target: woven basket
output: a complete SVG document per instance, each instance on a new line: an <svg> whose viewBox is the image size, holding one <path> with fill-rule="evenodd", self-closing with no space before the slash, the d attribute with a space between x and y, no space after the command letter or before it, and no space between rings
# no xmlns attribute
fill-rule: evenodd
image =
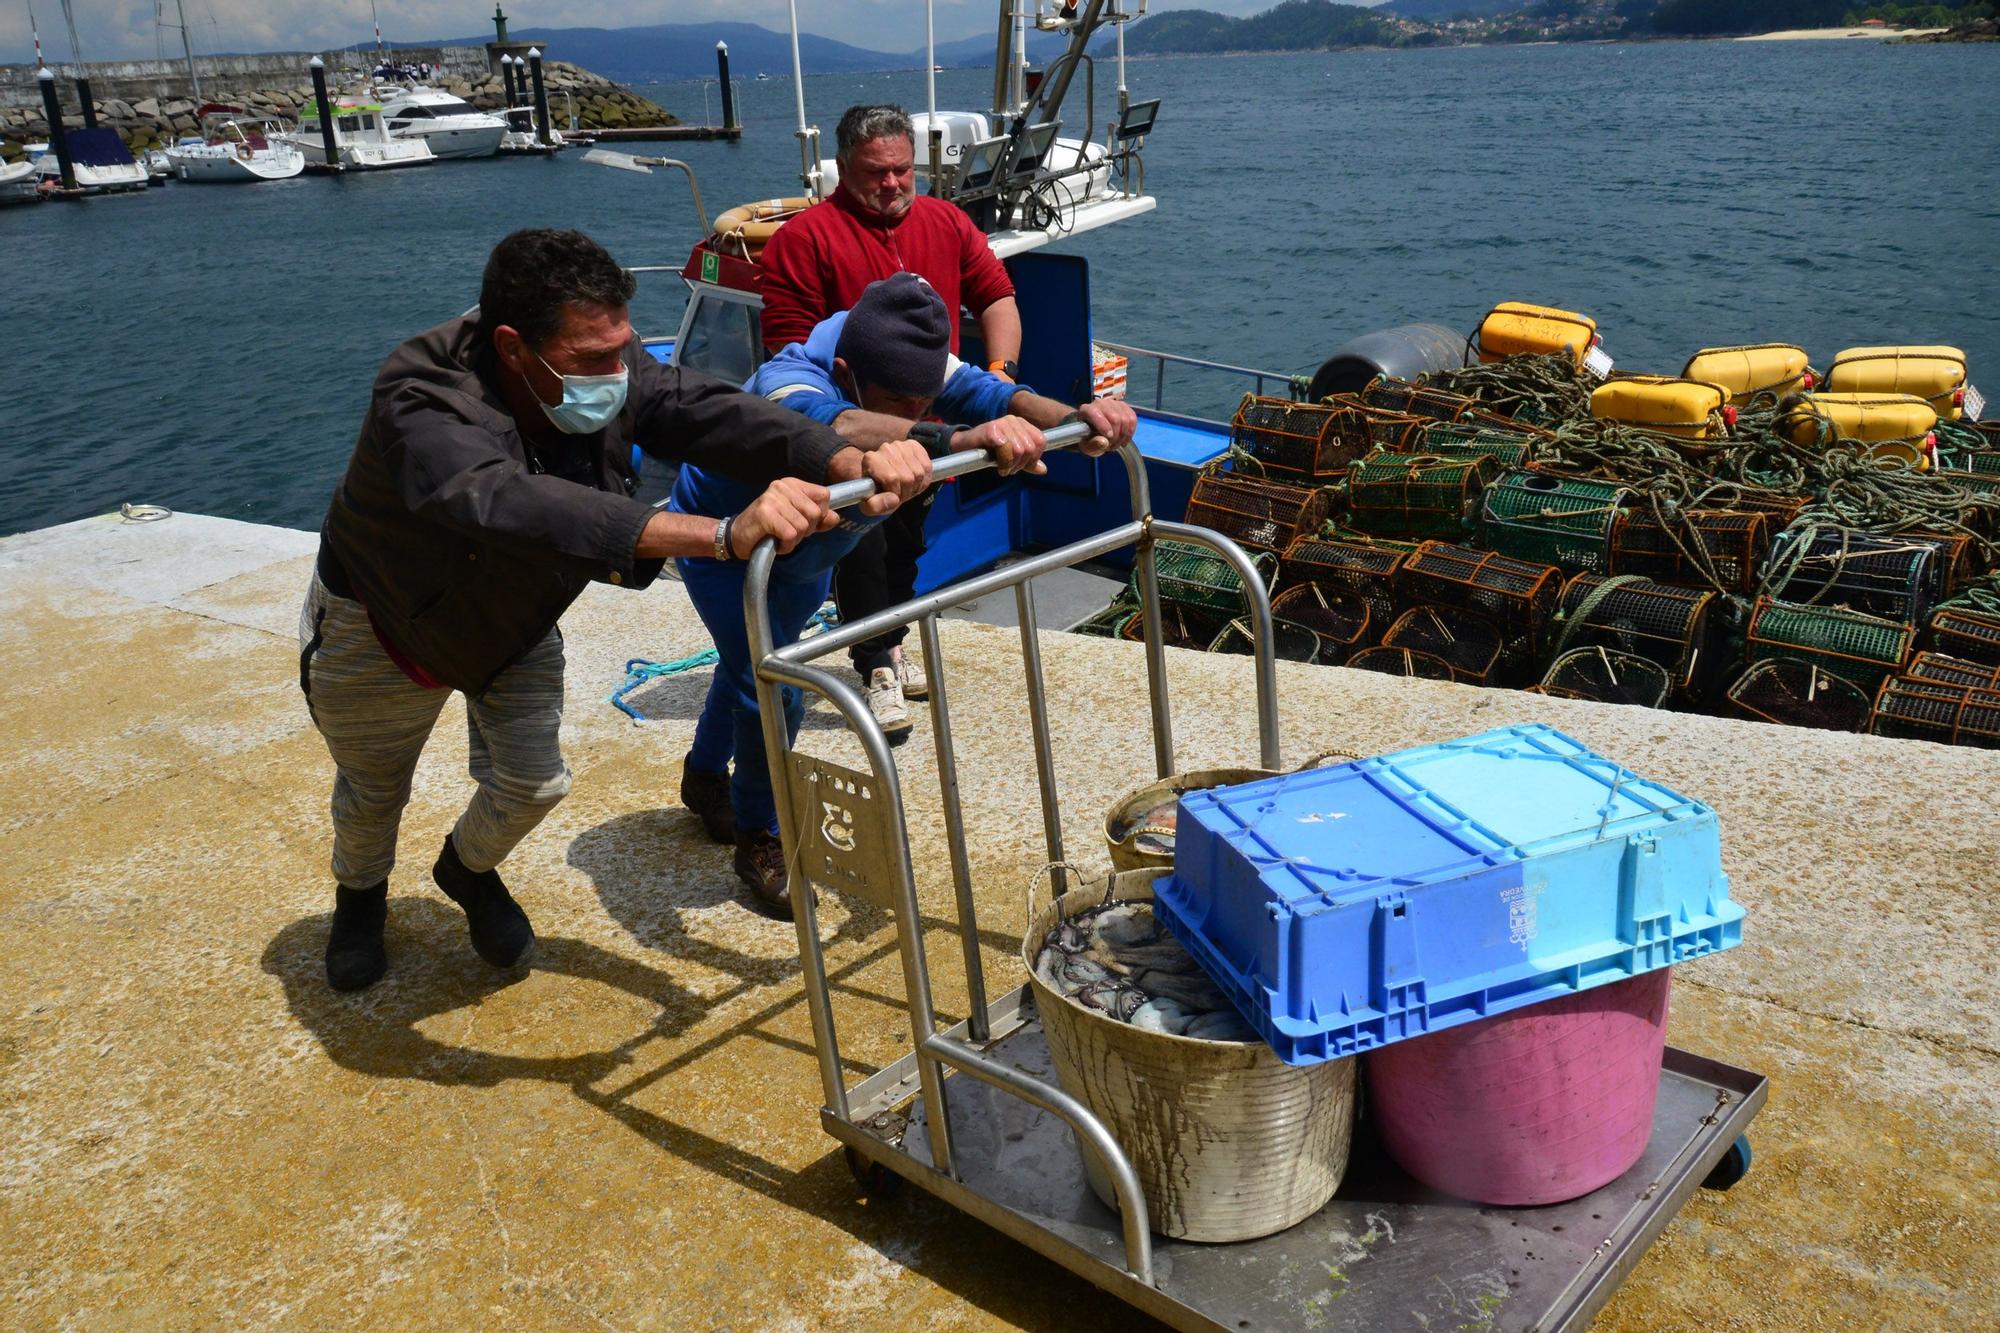
<svg viewBox="0 0 2000 1333"><path fill-rule="evenodd" d="M1113 870L1171 869L1174 863L1171 847L1175 830L1167 825L1149 820L1153 813L1186 793L1246 783L1278 775L1272 770L1245 767L1192 770L1147 784L1117 801L1104 818L1103 832Z"/></svg>
<svg viewBox="0 0 2000 1333"><path fill-rule="evenodd" d="M1320 1210L1338 1189L1347 1165L1355 1110L1355 1065L1352 1057L1301 1068L1287 1067L1263 1041L1219 1042L1147 1031L1086 1008L1050 990L1035 973L1035 957L1059 922L1109 902L1152 901L1154 872L1143 870L1072 891L1032 913L1021 951L1061 1087L1100 1119L1128 1157L1141 1184L1155 1232L1198 1243L1248 1240L1287 1229ZM1090 1152L1083 1152L1086 1177L1105 1206L1117 1208L1108 1179Z"/></svg>

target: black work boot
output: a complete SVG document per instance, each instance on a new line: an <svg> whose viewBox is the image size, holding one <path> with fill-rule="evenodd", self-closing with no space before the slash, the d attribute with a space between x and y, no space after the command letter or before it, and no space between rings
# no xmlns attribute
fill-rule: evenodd
<svg viewBox="0 0 2000 1333"><path fill-rule="evenodd" d="M371 888L358 889L336 886L336 901L325 957L327 981L334 991L349 992L364 989L386 975L387 962L383 936L386 913L386 881Z"/></svg>
<svg viewBox="0 0 2000 1333"><path fill-rule="evenodd" d="M682 804L699 817L709 838L717 843L730 844L736 840L735 822L730 795L730 778L728 772L714 773L696 769L684 759L680 790Z"/></svg>
<svg viewBox="0 0 2000 1333"><path fill-rule="evenodd" d="M733 833L735 845L734 868L738 876L751 889L752 904L760 913L778 920L791 921L796 918L781 841L777 837L761 830L746 830Z"/></svg>
<svg viewBox="0 0 2000 1333"><path fill-rule="evenodd" d="M466 912L472 945L480 957L495 967L508 968L525 961L536 939L526 914L509 894L497 871L471 872L461 861L449 835L431 874L439 887Z"/></svg>

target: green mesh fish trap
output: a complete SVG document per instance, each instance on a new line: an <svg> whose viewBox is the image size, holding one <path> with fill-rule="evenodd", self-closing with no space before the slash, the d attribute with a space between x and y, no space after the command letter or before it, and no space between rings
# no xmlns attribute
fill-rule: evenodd
<svg viewBox="0 0 2000 1333"><path fill-rule="evenodd" d="M1562 594L1560 648L1597 646L1653 661L1668 673L1674 689L1694 694L1718 665L1709 644L1711 613L1717 599L1714 592L1676 587L1633 576L1579 575L1569 581Z"/></svg>
<svg viewBox="0 0 2000 1333"><path fill-rule="evenodd" d="M1121 637L1126 622L1139 614L1138 608L1122 596L1117 601L1070 628L1070 632L1090 637L1111 638Z"/></svg>
<svg viewBox="0 0 2000 1333"><path fill-rule="evenodd" d="M1486 489L1478 523L1482 545L1521 560L1557 565L1574 573L1604 574L1611 571L1611 533L1632 492L1615 483L1523 470L1506 473Z"/></svg>
<svg viewBox="0 0 2000 1333"><path fill-rule="evenodd" d="M1457 539L1467 532L1467 520L1497 470L1483 455L1450 460L1433 455L1407 455L1377 452L1349 467L1347 487L1349 522L1360 531L1383 537Z"/></svg>
<svg viewBox="0 0 2000 1333"><path fill-rule="evenodd" d="M1231 422L1231 445L1255 461L1246 471L1261 467L1267 479L1289 483L1325 483L1342 477L1349 465L1378 445L1367 412L1334 402L1314 404L1267 396L1246 395Z"/></svg>
<svg viewBox="0 0 2000 1333"><path fill-rule="evenodd" d="M1763 596L1757 600L1746 634L1749 657L1798 657L1869 691L1876 689L1885 678L1898 672L1909 655L1916 632L1910 625L1840 608L1798 605Z"/></svg>
<svg viewBox="0 0 2000 1333"><path fill-rule="evenodd" d="M1540 682L1529 691L1557 697L1651 708L1662 707L1674 684L1665 669L1648 659L1596 646L1568 651L1554 661Z"/></svg>
<svg viewBox="0 0 2000 1333"><path fill-rule="evenodd" d="M1163 606L1180 606L1218 614L1203 640L1204 645L1226 621L1249 610L1243 584L1234 567L1204 546L1164 539L1154 542L1154 555L1159 593ZM1267 555L1253 554L1252 560L1267 585L1276 561ZM1128 582L1128 596L1134 603L1141 601L1137 563Z"/></svg>
<svg viewBox="0 0 2000 1333"><path fill-rule="evenodd" d="M1385 635L1381 647L1422 653L1448 663L1454 679L1466 684L1483 685L1491 683L1499 664L1504 639L1498 626L1479 616L1453 607L1417 606L1400 616Z"/></svg>
<svg viewBox="0 0 2000 1333"><path fill-rule="evenodd" d="M1770 530L1766 515L1754 512L1666 509L1637 505L1620 514L1611 533L1611 571L1616 574L1637 574L1663 582L1703 587L1717 586L1732 593L1751 591L1769 553Z"/></svg>
<svg viewBox="0 0 2000 1333"><path fill-rule="evenodd" d="M1906 678L1889 678L1878 692L1868 726L1871 733L1879 736L1926 740L1947 744L2000 749L2000 691L1971 686L1943 684Z"/></svg>
<svg viewBox="0 0 2000 1333"><path fill-rule="evenodd" d="M1187 525L1208 528L1231 538L1242 546L1276 555L1301 533L1318 532L1330 511L1330 497L1324 489L1260 480L1238 473L1209 470L1196 479L1185 515Z"/></svg>
<svg viewBox="0 0 2000 1333"><path fill-rule="evenodd" d="M1305 627L1273 617L1273 656L1281 660L1310 664L1326 660L1319 655L1320 641L1318 636ZM1253 655L1255 651L1254 629L1248 618L1238 618L1229 622L1209 644L1209 651L1224 654Z"/></svg>
<svg viewBox="0 0 2000 1333"><path fill-rule="evenodd" d="M1972 686L1985 689L2000 689L2000 666L1967 660L1932 651L1920 651L1913 657L1904 672L1908 678L1942 684Z"/></svg>
<svg viewBox="0 0 2000 1333"><path fill-rule="evenodd" d="M1448 458L1485 455L1500 469L1518 469L1533 461L1536 450L1536 438L1521 431L1459 423L1437 422L1427 424L1411 442L1408 452L1429 453Z"/></svg>
<svg viewBox="0 0 2000 1333"><path fill-rule="evenodd" d="M1394 578L1407 554L1380 546L1302 536L1286 549L1280 563L1280 584L1288 593L1306 584L1353 595L1366 604L1373 624L1387 626L1400 608Z"/></svg>
<svg viewBox="0 0 2000 1333"><path fill-rule="evenodd" d="M1563 581L1560 569L1471 548L1431 540L1405 558L1396 576L1398 589L1406 602L1456 607L1476 613L1501 627L1506 655L1517 660L1536 656L1547 647L1561 599Z"/></svg>
<svg viewBox="0 0 2000 1333"><path fill-rule="evenodd" d="M1872 534L1850 529L1803 525L1779 533L1773 540L1762 587L1774 597L1795 603L1846 607L1876 617L1916 624L1940 594L1935 546L1928 541Z"/></svg>
<svg viewBox="0 0 2000 1333"><path fill-rule="evenodd" d="M1366 637L1373 620L1370 606L1358 593L1335 585L1316 583L1304 583L1288 587L1272 600L1273 615L1315 633L1319 641L1317 661L1336 665L1345 660Z"/></svg>
<svg viewBox="0 0 2000 1333"><path fill-rule="evenodd" d="M1872 708L1869 694L1855 684L1824 669L1819 663L1793 658L1769 658L1756 661L1726 690L1725 705L1731 715L1760 722L1857 733L1865 728Z"/></svg>
<svg viewBox="0 0 2000 1333"><path fill-rule="evenodd" d="M1942 606L1933 613L1930 623L1929 643L1938 651L1961 659L1987 664L2000 664L2000 614L1966 606Z"/></svg>
<svg viewBox="0 0 2000 1333"><path fill-rule="evenodd" d="M1346 665L1352 668L1411 678L1451 682L1456 676L1449 663L1428 653L1402 648L1378 646L1364 649L1350 657Z"/></svg>

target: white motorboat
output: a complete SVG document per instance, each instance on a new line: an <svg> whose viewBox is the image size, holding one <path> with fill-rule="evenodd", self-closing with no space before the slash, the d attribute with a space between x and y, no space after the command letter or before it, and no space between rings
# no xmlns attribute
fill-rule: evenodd
<svg viewBox="0 0 2000 1333"><path fill-rule="evenodd" d="M31 203L39 200L37 168L33 159L25 157L14 163L0 162L0 205Z"/></svg>
<svg viewBox="0 0 2000 1333"><path fill-rule="evenodd" d="M301 150L307 166L328 166L340 170L375 170L426 165L439 160L423 138L400 139L389 136L380 103L343 98L331 105L336 161L328 163L318 108L306 107L297 128L277 137Z"/></svg>
<svg viewBox="0 0 2000 1333"><path fill-rule="evenodd" d="M65 131L65 140L72 163L76 188L87 194L106 194L145 189L149 182L147 170L133 155L115 130L100 127ZM60 183L61 173L58 155L51 150L36 160L37 171L44 180Z"/></svg>
<svg viewBox="0 0 2000 1333"><path fill-rule="evenodd" d="M554 136L554 143L542 144L536 134L533 107L515 106L504 111L504 122L507 128L499 146L499 152L505 154L551 155L562 150L570 140L560 134Z"/></svg>
<svg viewBox="0 0 2000 1333"><path fill-rule="evenodd" d="M509 129L508 122L497 115L486 113L457 97L434 88L417 86L378 90L390 137L405 140L423 140L437 158L480 158L495 155Z"/></svg>
<svg viewBox="0 0 2000 1333"><path fill-rule="evenodd" d="M303 172L306 158L298 147L284 138L282 122L270 117L254 115L234 107L208 103L198 110L202 134L191 142L186 139L165 151L170 168L180 180L188 182L236 182L288 179Z"/></svg>

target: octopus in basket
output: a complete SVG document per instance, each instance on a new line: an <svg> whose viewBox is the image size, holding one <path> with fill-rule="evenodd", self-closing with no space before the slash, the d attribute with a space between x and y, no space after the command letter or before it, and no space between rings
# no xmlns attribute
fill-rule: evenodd
<svg viewBox="0 0 2000 1333"><path fill-rule="evenodd" d="M1036 960L1036 973L1049 988L1091 1009L1146 1030L1216 1041L1254 1041L1255 1033L1179 942L1163 929L1149 903L1126 903L1097 908L1060 923L1050 934Z"/></svg>

